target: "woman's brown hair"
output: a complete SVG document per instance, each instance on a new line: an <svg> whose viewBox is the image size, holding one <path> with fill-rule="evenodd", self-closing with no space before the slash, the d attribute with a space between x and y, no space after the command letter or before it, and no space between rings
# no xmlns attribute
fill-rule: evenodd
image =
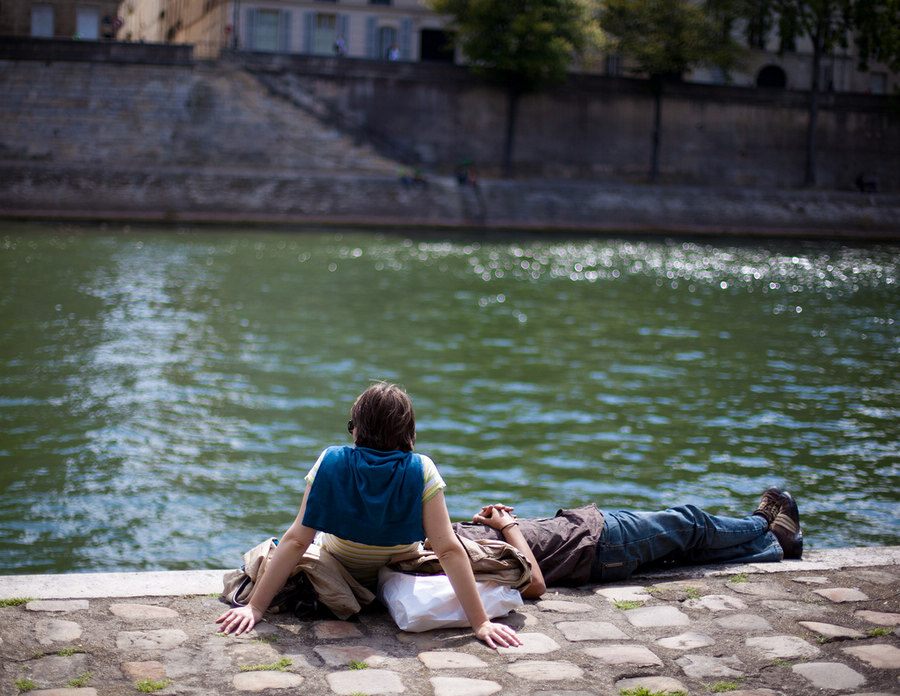
<svg viewBox="0 0 900 696"><path fill-rule="evenodd" d="M415 443L415 416L410 398L402 388L385 382L378 382L370 387L357 398L351 409L349 428L354 438L354 443L358 446L384 451L412 451Z"/></svg>

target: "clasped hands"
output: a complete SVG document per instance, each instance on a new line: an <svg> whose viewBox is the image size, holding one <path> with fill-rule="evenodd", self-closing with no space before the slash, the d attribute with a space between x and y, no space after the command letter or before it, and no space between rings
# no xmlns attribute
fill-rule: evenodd
<svg viewBox="0 0 900 696"><path fill-rule="evenodd" d="M516 521L516 516L512 514L514 507L499 503L483 506L480 511L473 516L473 522L483 524L494 529L499 530Z"/></svg>

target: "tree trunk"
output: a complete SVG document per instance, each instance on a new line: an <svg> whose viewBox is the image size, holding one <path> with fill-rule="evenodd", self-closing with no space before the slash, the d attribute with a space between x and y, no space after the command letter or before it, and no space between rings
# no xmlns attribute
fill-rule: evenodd
<svg viewBox="0 0 900 696"><path fill-rule="evenodd" d="M820 65L823 51L825 28L821 20L817 25L816 32L813 37L813 52L812 75L808 106L808 123L806 149L806 159L804 185L811 187L816 184L816 138L818 111L818 103L820 84Z"/></svg>
<svg viewBox="0 0 900 696"><path fill-rule="evenodd" d="M508 104L505 139L504 146L502 167L502 171L504 178L513 178L514 174L513 161L513 150L515 129L520 95L520 91L511 85L508 90Z"/></svg>
<svg viewBox="0 0 900 696"><path fill-rule="evenodd" d="M656 183L659 171L659 161L661 134L661 121L663 82L661 76L653 76L651 79L651 87L654 97L654 123L652 137L651 165L650 176L651 183Z"/></svg>

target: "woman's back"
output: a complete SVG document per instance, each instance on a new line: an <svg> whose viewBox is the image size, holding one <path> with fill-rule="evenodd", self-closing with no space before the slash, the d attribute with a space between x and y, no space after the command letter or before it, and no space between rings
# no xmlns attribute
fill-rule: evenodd
<svg viewBox="0 0 900 696"><path fill-rule="evenodd" d="M330 447L324 451L306 477L309 494L303 523L321 531L316 542L332 554L362 583L374 583L379 568L387 563L392 555L414 549L423 539L421 506L444 488L445 484L432 460L427 456L409 452L386 452L360 447Z"/></svg>

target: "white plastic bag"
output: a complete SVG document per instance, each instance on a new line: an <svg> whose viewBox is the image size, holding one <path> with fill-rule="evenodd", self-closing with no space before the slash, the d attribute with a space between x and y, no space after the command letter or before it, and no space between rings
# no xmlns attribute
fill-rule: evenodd
<svg viewBox="0 0 900 696"><path fill-rule="evenodd" d="M420 632L439 628L466 627L469 623L446 575L414 575L397 572L382 566L379 572L377 596L388 609L394 621L401 630L412 632ZM491 582L477 581L476 585L489 618L504 616L524 603L519 592L510 587Z"/></svg>

